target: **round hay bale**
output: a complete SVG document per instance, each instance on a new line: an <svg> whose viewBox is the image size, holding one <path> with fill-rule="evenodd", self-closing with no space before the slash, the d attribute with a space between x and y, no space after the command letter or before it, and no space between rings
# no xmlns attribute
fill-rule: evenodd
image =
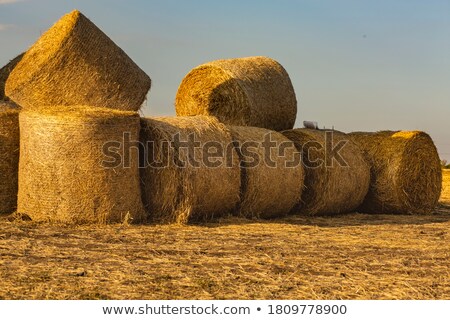
<svg viewBox="0 0 450 320"><path fill-rule="evenodd" d="M355 132L348 135L363 151L371 166L371 178L370 189L360 210L364 212L373 213L414 214L429 214L437 206L442 186L442 175L439 156L436 148L430 136L422 131L384 131L375 133L363 132Z"/></svg>
<svg viewBox="0 0 450 320"><path fill-rule="evenodd" d="M360 206L366 195L369 187L370 173L369 166L358 146L351 142L348 136L342 132L310 129L296 129L282 132L284 135L291 139L302 154L303 162L305 169L305 188L300 202L295 211L301 214L311 215L326 214L335 214L352 212Z"/></svg>
<svg viewBox="0 0 450 320"><path fill-rule="evenodd" d="M304 172L301 161L301 156L292 142L280 133L261 128L232 126L230 128L240 160L241 174L241 194L240 215L249 218L272 218L287 215L300 200L304 179Z"/></svg>
<svg viewBox="0 0 450 320"><path fill-rule="evenodd" d="M19 111L15 105L8 102L0 101L0 213L11 213L16 209L17 205L18 177L19 151Z"/></svg>
<svg viewBox="0 0 450 320"><path fill-rule="evenodd" d="M21 60L24 54L25 53L23 53L18 56L12 60L6 65L0 69L0 100L8 101L9 99L5 94L5 84L10 74L15 67Z"/></svg>
<svg viewBox="0 0 450 320"><path fill-rule="evenodd" d="M90 223L99 224L121 222L139 222L145 217L141 199L138 161L139 115L133 112L129 112L79 106L71 108L64 106L43 108L39 111L21 111L20 116L21 141L20 146L18 212L29 216L33 221L52 222L71 224L85 224ZM135 153L130 146L134 141Z"/></svg>
<svg viewBox="0 0 450 320"><path fill-rule="evenodd" d="M11 73L6 83L6 95L25 109L31 109L43 106L66 106L85 105L123 110L138 110L144 101L151 84L150 78L106 35L81 13L76 10L64 16L44 34L40 38L26 53Z"/></svg>
<svg viewBox="0 0 450 320"><path fill-rule="evenodd" d="M286 70L275 60L265 57L250 57L213 61L199 66L190 71L181 82L176 97L176 111L178 116L209 115L215 116L222 122L228 125L261 127L278 131L292 129L296 120L297 108L297 102L293 86Z"/></svg>
<svg viewBox="0 0 450 320"><path fill-rule="evenodd" d="M141 122L141 143L144 147L141 174L144 203L152 221L159 223L175 223L182 224L192 221L205 220L235 212L240 199L240 182L239 159L233 147L231 136L227 128L213 117L201 116L194 117L177 117L143 118Z"/></svg>

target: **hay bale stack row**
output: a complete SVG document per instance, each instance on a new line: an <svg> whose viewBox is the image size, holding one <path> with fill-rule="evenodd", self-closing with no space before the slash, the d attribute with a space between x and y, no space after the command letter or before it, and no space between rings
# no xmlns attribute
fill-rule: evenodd
<svg viewBox="0 0 450 320"><path fill-rule="evenodd" d="M439 157L435 146L429 135L420 131L383 131L378 133L360 132L354 132L349 135L354 142L362 149L371 166L371 179L369 191L360 209L364 212L375 213L410 214L429 214L437 206L442 186L442 175Z"/></svg>
<svg viewBox="0 0 450 320"><path fill-rule="evenodd" d="M57 222L72 224L91 223L122 222L128 220L136 222L144 220L144 212L141 203L138 164L138 152L130 152L117 143L124 140L123 134L128 133L130 141L138 141L140 128L138 115L133 112L118 111L80 106L68 107L55 107L42 108L38 111L21 111L20 116L20 128L21 132L19 174L18 212L26 214L34 221Z"/></svg>
<svg viewBox="0 0 450 320"><path fill-rule="evenodd" d="M17 203L18 177L19 145L19 111L16 105L10 102L0 101L0 214L5 213L11 213L16 209Z"/></svg>
<svg viewBox="0 0 450 320"><path fill-rule="evenodd" d="M39 39L25 54L10 74L6 84L6 95L25 109L32 109L44 106L70 106L85 105L124 110L137 111L143 102L150 88L151 80L114 42L81 13L76 10L64 16L44 34Z"/></svg>
<svg viewBox="0 0 450 320"><path fill-rule="evenodd" d="M293 128L297 113L297 102L293 86L286 70L275 60L265 57L249 57L243 58L213 61L199 66L190 71L181 82L176 97L176 111L178 116L209 115L217 117L220 121L228 125L260 127L279 131Z"/></svg>
<svg viewBox="0 0 450 320"><path fill-rule="evenodd" d="M304 189L301 200L293 212L306 215L331 214L347 213L351 212L360 206L366 196L369 185L370 175L369 166L358 146L351 142L346 134L336 131L304 129L295 129L282 132L285 136L291 139L301 153L305 170Z"/></svg>
<svg viewBox="0 0 450 320"><path fill-rule="evenodd" d="M240 158L241 178L241 200L239 210L241 216L249 218L272 218L287 215L300 200L303 187L304 173L300 155L292 142L280 133L261 128L230 126L236 149Z"/></svg>
<svg viewBox="0 0 450 320"><path fill-rule="evenodd" d="M159 223L185 223L189 221L203 220L234 212L239 202L240 183L239 160L233 145L229 130L215 118L203 116L195 117L177 117L145 118L141 120L141 143L144 148L141 163L141 173L143 196L143 200L152 221Z"/></svg>
<svg viewBox="0 0 450 320"><path fill-rule="evenodd" d="M255 57L213 61L194 68L183 80L176 95L176 117L141 119L137 113L151 86L151 80L122 50L87 18L76 10L63 17L28 50L0 70L0 99L10 99L26 110L20 114L9 105L0 104L0 213L14 210L18 190L18 211L29 215L33 220L69 223L101 223L146 220L144 206L154 223L181 223L208 219L229 213L252 218L273 218L293 212L310 215L350 212L359 207L365 212L412 213L429 213L437 203L442 182L437 151L429 136L421 132L354 133L350 137L334 130L331 136L323 130L293 129L297 112L297 101L289 75L279 63L267 57ZM19 130L18 121L21 129L19 173L17 171ZM334 147L341 144L336 155Z"/></svg>
<svg viewBox="0 0 450 320"><path fill-rule="evenodd" d="M303 170L299 156L294 144L280 133L261 128L232 126L228 128L213 117L203 116L185 117L146 118L141 120L141 145L143 149L141 161L141 172L143 200L151 221L161 223L185 223L191 221L205 220L229 214L252 218L269 218L278 217L288 214L299 201L303 184Z"/></svg>

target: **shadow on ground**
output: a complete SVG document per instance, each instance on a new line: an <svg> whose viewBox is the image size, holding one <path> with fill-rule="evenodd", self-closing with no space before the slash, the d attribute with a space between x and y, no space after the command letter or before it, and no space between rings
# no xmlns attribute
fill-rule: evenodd
<svg viewBox="0 0 450 320"><path fill-rule="evenodd" d="M446 208L438 208L433 214L417 216L409 215L367 214L357 213L345 214L334 216L324 216L308 217L295 215L279 219L269 220L252 220L240 218L232 218L234 217L219 219L215 222L205 223L198 223L194 225L212 228L227 225L266 224L284 224L325 227L332 228L357 226L384 225L420 225L442 223L450 222L450 209Z"/></svg>
<svg viewBox="0 0 450 320"><path fill-rule="evenodd" d="M431 215L403 215L351 213L347 214L314 216L292 215L282 218L266 220L256 219L249 219L230 216L216 219L212 221L191 223L190 226L195 226L209 228L214 228L226 226L232 226L258 224L284 224L304 226L314 226L328 228L333 228L359 226L392 225L420 225L444 223L450 222L450 205L447 203L441 203ZM23 223L29 222L33 224L28 217L15 214L8 215L0 215L0 222L5 221L13 222L15 221ZM148 224L144 227L151 227L157 225Z"/></svg>

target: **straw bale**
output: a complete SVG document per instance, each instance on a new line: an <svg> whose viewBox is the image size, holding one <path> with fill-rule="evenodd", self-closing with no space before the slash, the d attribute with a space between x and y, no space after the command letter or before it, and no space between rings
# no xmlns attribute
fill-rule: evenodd
<svg viewBox="0 0 450 320"><path fill-rule="evenodd" d="M240 182L239 159L233 147L230 133L227 128L213 117L201 116L194 117L176 117L142 118L141 123L141 142L144 147L141 174L144 203L149 214L150 219L158 223L175 223L182 224L192 221L206 220L235 212L240 199Z"/></svg>
<svg viewBox="0 0 450 320"><path fill-rule="evenodd" d="M10 102L0 101L0 213L11 213L16 209L17 205L18 179L19 147L19 111L16 105Z"/></svg>
<svg viewBox="0 0 450 320"><path fill-rule="evenodd" d="M438 152L430 136L424 132L418 131L382 131L377 133L365 132L354 132L349 135L354 142L359 145L371 166L371 179L369 191L360 210L369 213L416 214L431 214L438 203L442 187L442 174Z"/></svg>
<svg viewBox="0 0 450 320"><path fill-rule="evenodd" d="M144 101L151 84L150 78L106 35L79 11L75 10L64 16L44 34L39 39L26 53L11 73L6 83L6 95L25 109L35 109L44 106L68 106L85 105L123 110L138 110Z"/></svg>
<svg viewBox="0 0 450 320"><path fill-rule="evenodd" d="M293 128L297 113L297 102L293 86L286 70L275 60L265 57L250 57L213 61L196 67L186 75L179 87L176 97L176 111L178 116L209 115L216 116L221 122L231 125L260 127L279 131Z"/></svg>
<svg viewBox="0 0 450 320"><path fill-rule="evenodd" d="M302 153L303 161L305 168L305 187L301 201L295 210L297 213L308 215L335 214L352 212L360 206L366 195L369 187L370 173L369 166L358 146L351 142L348 136L342 132L310 129L293 129L282 133L291 139Z"/></svg>
<svg viewBox="0 0 450 320"><path fill-rule="evenodd" d="M287 215L300 200L304 181L304 172L301 160L301 156L292 142L282 134L264 128L231 126L230 129L240 158L241 176L242 177L240 215L249 218L272 218Z"/></svg>
<svg viewBox="0 0 450 320"><path fill-rule="evenodd" d="M9 99L5 94L5 84L10 74L15 67L20 61L25 53L23 53L18 56L12 60L10 62L0 69L0 100L8 101Z"/></svg>
<svg viewBox="0 0 450 320"><path fill-rule="evenodd" d="M64 106L53 106L36 111L22 111L19 118L21 132L19 174L18 212L29 216L32 220L70 224L82 224L91 223L100 224L116 222L139 222L145 217L141 199L138 161L139 115L133 112L129 112L81 106L68 107Z"/></svg>

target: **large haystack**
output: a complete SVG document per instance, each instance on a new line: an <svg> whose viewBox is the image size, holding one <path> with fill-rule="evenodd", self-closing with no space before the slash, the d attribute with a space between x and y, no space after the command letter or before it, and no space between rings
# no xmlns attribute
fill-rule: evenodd
<svg viewBox="0 0 450 320"><path fill-rule="evenodd" d="M0 213L11 213L16 209L17 203L18 177L19 149L19 113L17 107L12 103L0 101Z"/></svg>
<svg viewBox="0 0 450 320"><path fill-rule="evenodd" d="M176 98L176 111L178 116L207 115L215 116L223 123L232 125L261 127L279 131L283 130L292 129L295 122L297 111L297 101L291 81L285 69L275 60L265 57L250 57L225 60L219 60L200 65L187 74L179 87Z"/></svg>
<svg viewBox="0 0 450 320"><path fill-rule="evenodd" d="M410 214L430 214L438 203L442 185L442 176L439 157L435 145L428 134L418 131L383 131L378 133L356 132L349 135L355 143L360 146L371 165L371 182L369 192L361 208L362 212L377 213Z"/></svg>
<svg viewBox="0 0 450 320"><path fill-rule="evenodd" d="M145 99L151 84L150 78L109 38L79 11L73 11L63 17L40 38L27 52L11 73L6 83L6 95L25 109L29 109L52 105L61 106L86 105L124 110L138 110Z"/></svg>
<svg viewBox="0 0 450 320"><path fill-rule="evenodd" d="M361 204L368 191L370 176L369 166L358 146L351 142L346 134L336 131L332 131L305 129L293 129L282 133L292 140L302 154L305 171L305 186L300 205L294 210L301 214L311 215L322 214L336 214L350 212L358 208Z"/></svg>
<svg viewBox="0 0 450 320"><path fill-rule="evenodd" d="M24 54L25 53L23 53L18 56L12 60L10 62L0 69L0 100L8 101L9 99L5 94L5 84L10 74L15 67L21 60Z"/></svg>
<svg viewBox="0 0 450 320"><path fill-rule="evenodd" d="M158 223L185 223L189 221L210 219L222 215L232 213L236 210L239 201L240 185L239 159L233 147L230 133L225 126L212 117L198 116L196 117L178 117L146 118L141 120L141 142L145 147L142 162L141 177L143 185L143 199L151 220Z"/></svg>
<svg viewBox="0 0 450 320"><path fill-rule="evenodd" d="M241 196L240 215L249 218L271 218L287 215L300 200L304 179L304 172L301 161L301 156L291 141L281 134L273 131L261 128L230 126L234 142L240 157L242 184L241 188L242 192Z"/></svg>
<svg viewBox="0 0 450 320"><path fill-rule="evenodd" d="M141 200L138 161L139 115L132 112L118 111L78 106L71 108L64 106L44 108L39 111L21 111L20 118L21 139L20 146L18 212L29 215L32 220L73 224L119 222L127 221L138 222L144 218L144 212Z"/></svg>

